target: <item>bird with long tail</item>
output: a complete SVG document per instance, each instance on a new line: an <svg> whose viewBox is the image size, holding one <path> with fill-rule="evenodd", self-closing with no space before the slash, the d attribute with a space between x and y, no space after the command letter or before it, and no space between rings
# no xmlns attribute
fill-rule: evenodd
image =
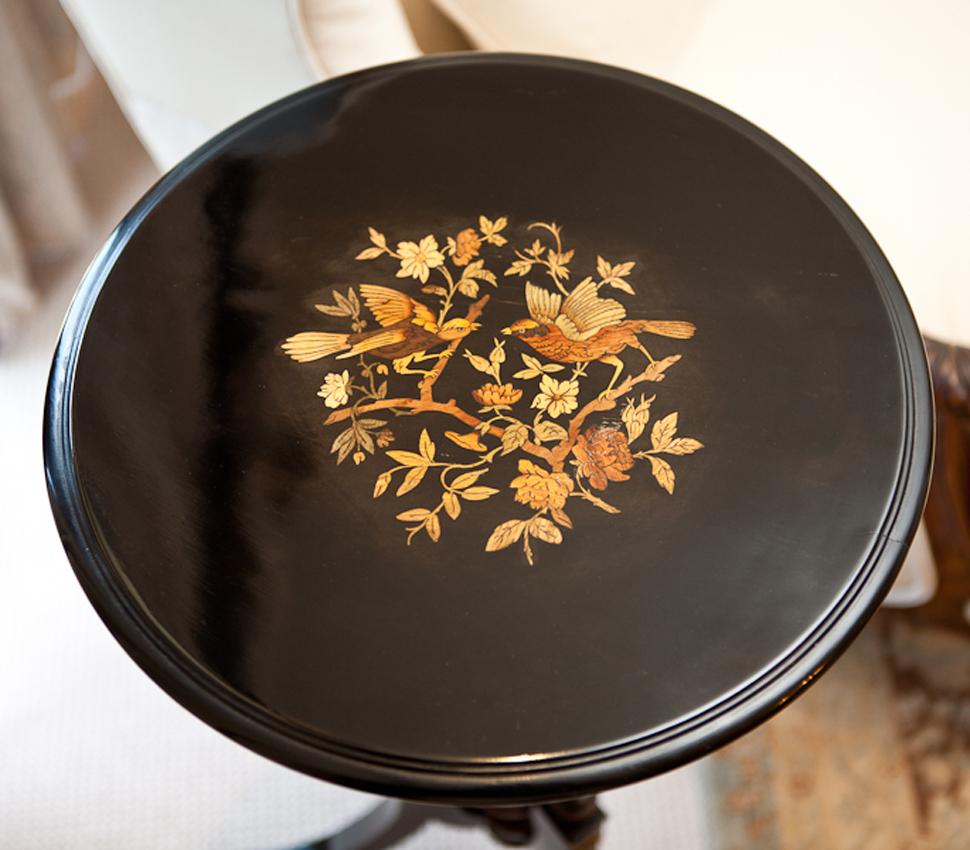
<svg viewBox="0 0 970 850"><path fill-rule="evenodd" d="M334 354L340 360L367 353L392 362L397 373L428 375L428 371L411 368L412 364L440 357L440 353L430 353L431 349L462 339L478 328L479 324L464 318L452 318L439 325L433 312L425 305L394 289L372 284L360 284L359 289L365 303L380 327L355 333L343 333L308 331L289 337L282 345L283 352L300 363L311 362Z"/></svg>
<svg viewBox="0 0 970 850"><path fill-rule="evenodd" d="M612 390L623 371L624 362L617 356L628 347L637 348L652 364L655 360L638 338L638 334L649 333L676 339L687 339L693 336L696 327L687 321L645 320L627 320L625 307L619 301L599 296L597 284L588 277L565 297L528 282L524 285L529 318L518 319L501 332L519 339L548 359L562 364L582 364L597 361L614 367L614 373L603 395Z"/></svg>

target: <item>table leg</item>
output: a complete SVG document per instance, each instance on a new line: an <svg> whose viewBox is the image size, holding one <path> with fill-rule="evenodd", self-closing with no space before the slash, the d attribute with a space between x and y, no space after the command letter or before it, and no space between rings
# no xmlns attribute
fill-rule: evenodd
<svg viewBox="0 0 970 850"><path fill-rule="evenodd" d="M495 840L506 846L528 846L538 850L595 850L603 817L593 797L543 806L472 809L425 805L395 800L385 800L364 816L337 833L293 850L389 850L430 822L435 821L470 828L488 828Z"/></svg>
<svg viewBox="0 0 970 850"><path fill-rule="evenodd" d="M595 797L591 796L542 806L540 810L542 816L550 821L561 842L561 847L570 850L595 850L599 843L601 827L606 815L599 808Z"/></svg>

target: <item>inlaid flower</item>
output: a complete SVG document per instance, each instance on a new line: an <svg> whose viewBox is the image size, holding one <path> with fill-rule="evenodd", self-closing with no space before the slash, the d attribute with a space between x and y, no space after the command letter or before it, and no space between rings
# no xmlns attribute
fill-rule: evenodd
<svg viewBox="0 0 970 850"><path fill-rule="evenodd" d="M560 381L548 375L543 375L539 386L540 391L533 400L531 407L540 409L552 418L556 418L565 413L569 413L577 409L578 405L577 397L579 390L579 385L577 379L564 380Z"/></svg>
<svg viewBox="0 0 970 850"><path fill-rule="evenodd" d="M630 451L627 436L622 431L610 426L593 426L579 436L572 452L579 463L581 472L589 481L592 487L599 490L605 490L609 481L622 481L629 480L629 476L624 472L634 466L634 460Z"/></svg>
<svg viewBox="0 0 970 850"><path fill-rule="evenodd" d="M429 276L429 270L441 266L445 259L443 253L439 251L437 241L433 235L427 235L418 243L407 241L398 243L397 252L400 258L401 266L395 275L400 278L407 277L418 279L423 283L427 283Z"/></svg>
<svg viewBox="0 0 970 850"><path fill-rule="evenodd" d="M463 266L468 264L472 258L478 255L482 244L481 240L474 228L468 228L458 233L455 242L455 251L453 260L456 266Z"/></svg>
<svg viewBox="0 0 970 850"><path fill-rule="evenodd" d="M520 459L518 463L519 476L512 480L510 485L515 491L515 501L528 505L534 509L541 510L549 508L561 510L573 489L573 480L565 472L551 472L526 459Z"/></svg>
<svg viewBox="0 0 970 850"><path fill-rule="evenodd" d="M349 387L351 380L348 370L345 370L341 373L330 372L325 376L323 384L316 395L324 399L325 406L331 408L338 408L347 403L349 399Z"/></svg>
<svg viewBox="0 0 970 850"><path fill-rule="evenodd" d="M472 391L472 397L479 404L486 408L493 408L510 407L520 400L523 394L522 389L516 388L510 383L498 384L490 382Z"/></svg>

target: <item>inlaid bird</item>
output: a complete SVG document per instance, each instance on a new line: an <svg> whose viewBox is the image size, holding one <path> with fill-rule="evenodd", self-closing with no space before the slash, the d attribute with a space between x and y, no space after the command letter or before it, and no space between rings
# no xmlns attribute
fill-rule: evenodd
<svg viewBox="0 0 970 850"><path fill-rule="evenodd" d="M356 333L302 332L288 338L282 345L283 350L293 359L301 363L310 362L335 354L337 359L346 359L365 353L393 362L395 370L401 374L428 374L428 372L409 368L412 363L440 357L440 353L430 354L429 350L463 338L480 326L463 318L450 319L439 325L433 312L425 305L396 290L372 284L360 284L359 289L364 302L381 327Z"/></svg>
<svg viewBox="0 0 970 850"><path fill-rule="evenodd" d="M654 359L636 336L641 333L650 333L677 339L687 339L693 336L696 327L691 323L682 321L627 320L625 307L616 300L599 296L596 282L587 277L566 297L529 283L525 287L526 302L530 317L521 319L502 329L502 333L520 339L549 360L566 364L575 364L597 361L614 367L614 373L604 394L612 389L622 372L625 364L617 355L628 347L637 348L652 363Z"/></svg>

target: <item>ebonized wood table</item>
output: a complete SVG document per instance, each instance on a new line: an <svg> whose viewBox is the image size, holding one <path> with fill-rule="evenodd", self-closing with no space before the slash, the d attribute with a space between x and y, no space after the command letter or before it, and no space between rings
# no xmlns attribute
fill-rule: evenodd
<svg viewBox="0 0 970 850"><path fill-rule="evenodd" d="M46 468L53 509L68 555L90 600L125 649L175 699L236 742L307 774L394 798L363 822L316 847L386 847L429 817L488 823L500 841L591 845L601 819L594 794L668 770L710 752L767 718L812 683L851 641L889 588L921 513L932 450L932 401L921 340L897 280L863 225L818 175L766 134L719 106L657 80L603 66L532 56L475 54L410 61L342 77L294 94L228 129L167 174L126 217L88 270L67 318L51 373L45 429Z"/></svg>

